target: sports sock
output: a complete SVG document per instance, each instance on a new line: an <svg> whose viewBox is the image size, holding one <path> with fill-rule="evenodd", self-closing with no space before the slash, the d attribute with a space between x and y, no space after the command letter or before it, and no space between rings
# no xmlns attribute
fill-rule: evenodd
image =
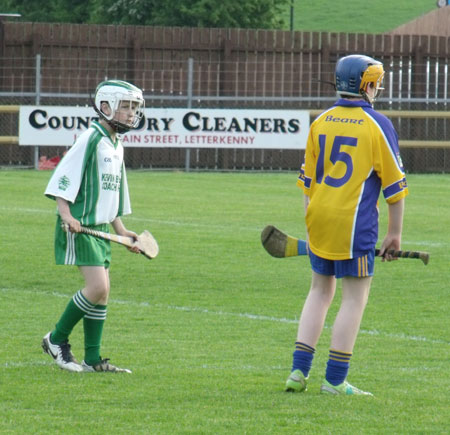
<svg viewBox="0 0 450 435"><path fill-rule="evenodd" d="M334 350L330 349L329 355L329 359L327 363L326 374L325 376L327 381L331 384L335 386L339 385L346 379L350 364L350 360L353 353L348 353Z"/></svg>
<svg viewBox="0 0 450 435"><path fill-rule="evenodd" d="M95 305L90 312L85 315L83 320L85 344L85 356L84 361L89 365L93 365L97 363L101 360L100 354L100 350L103 328L107 313L107 305Z"/></svg>
<svg viewBox="0 0 450 435"><path fill-rule="evenodd" d="M54 331L52 331L50 338L52 343L56 344L61 343L67 340L74 327L83 317L87 313L94 307L94 304L90 303L82 294L80 289L72 298L67 305L65 310L56 325Z"/></svg>
<svg viewBox="0 0 450 435"><path fill-rule="evenodd" d="M305 377L308 377L309 372L311 368L312 362L314 357L315 349L307 344L300 342L296 342L296 349L293 354L293 362L292 371L299 369Z"/></svg>

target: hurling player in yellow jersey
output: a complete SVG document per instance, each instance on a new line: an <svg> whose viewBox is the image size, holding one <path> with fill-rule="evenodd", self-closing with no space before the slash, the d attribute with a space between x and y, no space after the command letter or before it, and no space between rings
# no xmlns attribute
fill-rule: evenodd
<svg viewBox="0 0 450 435"><path fill-rule="evenodd" d="M316 346L323 328L328 309L335 295L336 279L342 278L342 302L333 326L329 356L324 379L320 391L329 394L345 394L372 395L351 385L346 380L350 361L369 293L374 267L375 245L378 238L378 210L377 203L381 191L388 206L389 221L386 235L381 245L380 254L387 261L393 260L386 250L400 250L404 205L404 197L409 194L400 157L397 134L391 122L383 115L375 111L372 105L380 90L384 74L383 65L370 57L362 55L349 55L338 60L335 73L336 89L339 99L333 106L319 115L310 128L304 160L297 183L304 193L309 252L312 271L312 283L300 317L292 370L286 384L286 391L305 391Z"/></svg>

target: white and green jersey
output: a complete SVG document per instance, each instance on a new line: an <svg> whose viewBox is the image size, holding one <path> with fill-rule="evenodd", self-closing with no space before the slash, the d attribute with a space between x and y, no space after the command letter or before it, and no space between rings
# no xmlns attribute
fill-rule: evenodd
<svg viewBox="0 0 450 435"><path fill-rule="evenodd" d="M60 197L68 201L72 215L84 225L94 225L110 223L117 217L131 213L129 194L123 157L124 151L123 146L119 138L113 143L107 131L98 123L94 121L89 129L81 134L57 166L52 175L45 192L46 196L53 199Z"/></svg>

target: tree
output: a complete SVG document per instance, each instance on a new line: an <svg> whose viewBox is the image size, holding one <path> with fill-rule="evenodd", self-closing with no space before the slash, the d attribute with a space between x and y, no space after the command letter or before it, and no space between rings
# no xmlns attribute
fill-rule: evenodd
<svg viewBox="0 0 450 435"><path fill-rule="evenodd" d="M22 21L33 22L64 22L81 23L89 21L90 10L87 6L90 2L89 0L54 0L50 1L34 0L0 0L0 13L20 13L22 16Z"/></svg>
<svg viewBox="0 0 450 435"><path fill-rule="evenodd" d="M108 21L117 24L133 24L167 26L207 27L280 28L282 24L281 13L289 0L167 0L163 1L157 0L116 0L108 7L109 2L105 0L98 0L98 4L101 15L96 17L96 22L103 22Z"/></svg>
<svg viewBox="0 0 450 435"><path fill-rule="evenodd" d="M0 12L17 12L22 14L23 21L51 22L94 23L101 24L120 24L191 27L256 28L274 29L281 28L283 23L282 13L290 0L156 0L54 0L47 2L40 0L0 0Z"/></svg>

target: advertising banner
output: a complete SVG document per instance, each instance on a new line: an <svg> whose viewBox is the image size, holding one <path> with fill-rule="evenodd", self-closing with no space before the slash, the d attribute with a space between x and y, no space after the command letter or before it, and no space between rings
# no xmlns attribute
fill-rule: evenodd
<svg viewBox="0 0 450 435"><path fill-rule="evenodd" d="M138 128L121 136L124 146L139 147L218 148L305 149L309 125L309 112L296 110L258 110L165 108L161 109L146 108L144 117ZM92 108L86 107L37 106L21 106L19 118L19 144L39 146L71 146L77 136L87 129L92 120L97 120L98 116Z"/></svg>

